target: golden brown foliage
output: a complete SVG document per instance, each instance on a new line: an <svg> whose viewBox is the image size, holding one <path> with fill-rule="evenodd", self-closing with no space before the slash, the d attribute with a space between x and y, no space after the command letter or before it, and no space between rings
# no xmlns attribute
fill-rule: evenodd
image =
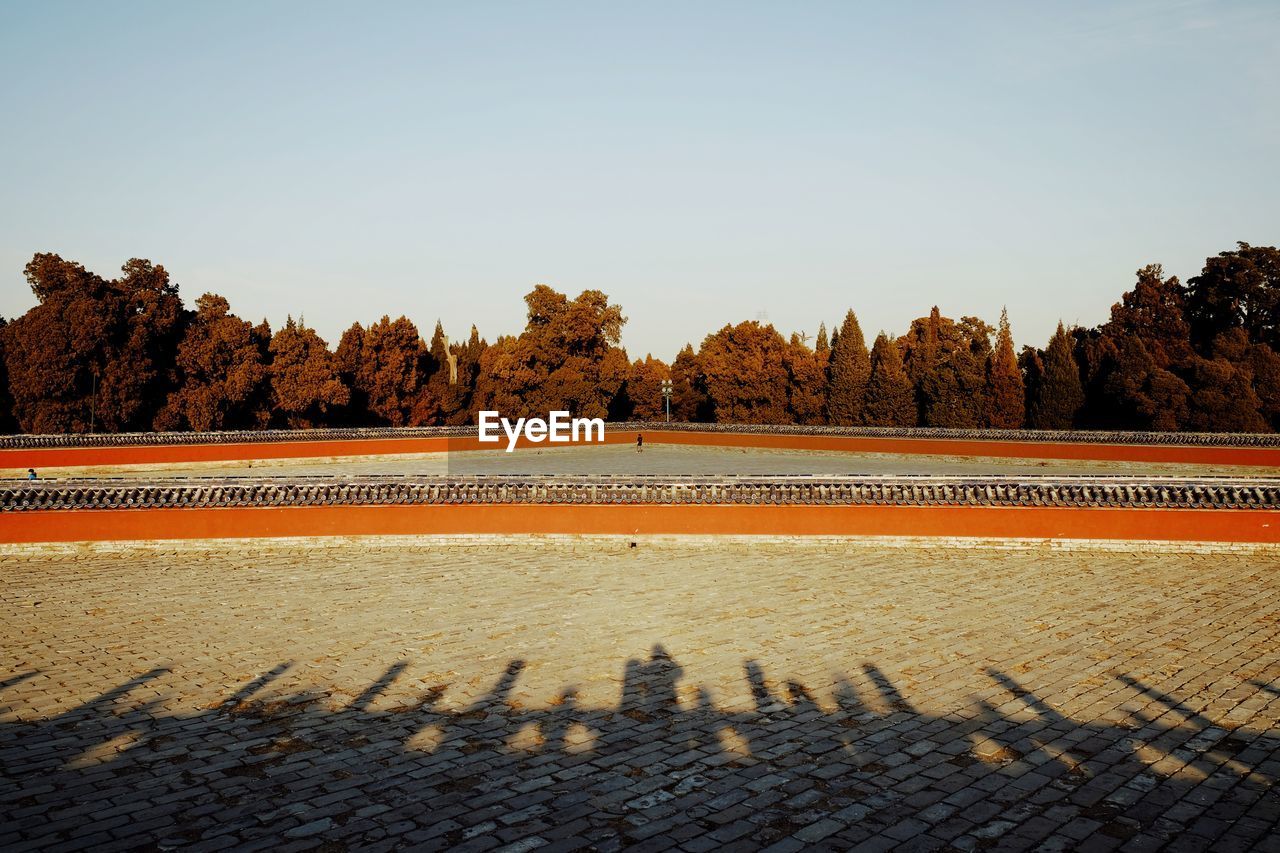
<svg viewBox="0 0 1280 853"><path fill-rule="evenodd" d="M917 411L914 390L904 367L898 344L882 331L877 337L871 352L871 374L867 389L864 408L864 423L870 426L883 427L911 427L916 425Z"/></svg>
<svg viewBox="0 0 1280 853"><path fill-rule="evenodd" d="M269 374L271 393L271 409L274 419L290 428L312 428L331 421L337 410L350 402L350 391L338 376L335 360L324 341L311 329L289 317L284 325L272 336L269 348L270 357Z"/></svg>
<svg viewBox="0 0 1280 853"><path fill-rule="evenodd" d="M208 293L188 312L163 267L134 258L110 281L54 254L36 254L24 271L39 304L0 328L0 429L44 432L323 426L464 424L482 408L496 408L511 418L564 409L578 416L657 419L666 416L659 383L670 377L672 419L728 422L1016 428L1024 423L1043 428L1270 430L1280 425L1280 250L1243 244L1208 260L1187 288L1154 264L1139 270L1136 285L1113 306L1109 320L1096 328L1058 329L1044 351L1025 346L1017 359L1006 314L996 330L975 316L949 320L935 308L896 341L882 333L869 355L853 311L830 336L821 324L813 350L799 333L788 342L770 326L745 322L708 335L698 352L686 345L669 367L652 355L630 363L620 344L623 311L598 290L587 290L574 299L541 284L527 295L526 329L488 346L473 326L468 341L449 343L439 322L428 345L407 317L348 328L333 354L311 328L290 318L275 335L234 315L224 298Z"/></svg>
<svg viewBox="0 0 1280 853"><path fill-rule="evenodd" d="M393 321L389 316L385 316L366 329L357 325L344 334L337 359L340 370L350 376L351 387L357 392L363 413L360 422L377 425L404 426L422 425L430 422L429 403L426 398L425 385L430 372L429 353L414 324L403 316Z"/></svg>
<svg viewBox="0 0 1280 853"><path fill-rule="evenodd" d="M3 328L3 346L15 416L22 429L31 432L84 432L92 428L105 431L150 429L152 417L171 385L174 349L184 320L181 301L164 268L136 258L124 264L120 278L108 281L54 254L36 254L24 271L39 304Z"/></svg>
<svg viewBox="0 0 1280 853"><path fill-rule="evenodd" d="M666 401L662 394L662 382L671 378L671 372L666 364L649 354L643 359L638 359L631 364L625 386L625 411L619 416L635 420L660 421L666 420Z"/></svg>
<svg viewBox="0 0 1280 853"><path fill-rule="evenodd" d="M197 300L197 310L177 351L177 386L155 418L155 428L165 430L181 429L212 430L264 428L270 421L267 358L271 331L265 322L256 327L229 312L229 303L221 296L206 294Z"/></svg>
<svg viewBox="0 0 1280 853"><path fill-rule="evenodd" d="M860 326L853 311L849 310L840 328L836 343L831 349L828 367L827 414L829 423L837 425L857 425L863 423L863 405L871 370L870 358Z"/></svg>
<svg viewBox="0 0 1280 853"><path fill-rule="evenodd" d="M673 385L672 410L672 419L676 421L696 422L701 421L711 421L713 417L710 399L706 392L705 381L698 357L691 344L686 344L677 356L671 367L671 373Z"/></svg>
<svg viewBox="0 0 1280 853"><path fill-rule="evenodd" d="M1025 424L1025 388L1022 374L1017 363L1007 311L1002 309L995 349L988 358L986 370L985 407L984 426L997 429L1019 429Z"/></svg>
<svg viewBox="0 0 1280 853"><path fill-rule="evenodd" d="M749 320L734 326L726 326L705 339L698 355L700 370L715 418L718 422L780 424L792 422L787 407L789 377L784 360L787 344L772 326Z"/></svg>
<svg viewBox="0 0 1280 853"><path fill-rule="evenodd" d="M809 349L799 339L794 339L787 345L783 358L788 378L787 405L790 421L797 424L818 425L826 423L825 415L827 383L826 368L827 358Z"/></svg>
<svg viewBox="0 0 1280 853"><path fill-rule="evenodd" d="M619 306L610 304L606 295L596 290L585 291L572 301L545 285L538 285L526 298L529 316L525 330L517 337L502 337L481 355L476 408L498 410L508 417L546 416L549 411L564 410L578 417L607 417L611 403L628 375L629 365L625 352L619 346L621 328L626 321Z"/></svg>
<svg viewBox="0 0 1280 853"><path fill-rule="evenodd" d="M922 425L947 428L974 428L981 424L985 408L986 360L991 351L990 336L993 328L975 317L963 317L959 323L941 315L936 305L928 317L915 320L908 333L898 341L907 371L915 389Z"/></svg>

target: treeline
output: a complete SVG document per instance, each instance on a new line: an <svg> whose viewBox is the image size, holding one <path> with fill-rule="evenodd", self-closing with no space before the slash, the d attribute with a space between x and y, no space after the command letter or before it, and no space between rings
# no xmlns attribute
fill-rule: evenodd
<svg viewBox="0 0 1280 853"><path fill-rule="evenodd" d="M729 325L680 351L670 365L650 356L632 362L619 345L624 313L600 291L587 290L573 300L541 284L525 297L529 316L524 332L487 343L473 326L467 339L450 342L438 322L428 341L406 317L350 326L333 349L299 318L276 329L235 316L225 298L207 293L188 309L163 266L131 259L115 279L105 279L53 254L36 254L24 271L39 304L20 317L0 324L0 429L35 433L472 424L479 409L495 409L512 418L565 409L579 416L658 421L664 417L663 380L672 380L671 416L674 420L738 423L992 428L1275 431L1280 421L1280 251L1242 244L1211 259L1185 286L1156 265L1145 267L1099 328L1059 328L1043 348L1016 348L1006 314L994 327L976 317L946 318L935 308L896 339L882 331L869 346L852 309L830 332L821 323L811 346L807 334L785 337L770 325L751 322Z"/></svg>

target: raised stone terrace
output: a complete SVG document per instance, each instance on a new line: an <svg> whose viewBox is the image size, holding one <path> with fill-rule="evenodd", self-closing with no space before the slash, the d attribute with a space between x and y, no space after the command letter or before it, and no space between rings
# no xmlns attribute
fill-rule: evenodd
<svg viewBox="0 0 1280 853"><path fill-rule="evenodd" d="M543 543L480 547L393 544L12 550L0 560L0 621L6 668L0 675L0 845L5 849L389 849L530 850L897 849L1278 850L1280 842L1280 557L775 544Z"/></svg>

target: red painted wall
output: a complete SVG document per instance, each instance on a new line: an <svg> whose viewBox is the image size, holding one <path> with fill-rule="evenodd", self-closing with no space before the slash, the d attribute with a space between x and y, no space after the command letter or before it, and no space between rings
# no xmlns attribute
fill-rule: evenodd
<svg viewBox="0 0 1280 853"><path fill-rule="evenodd" d="M206 509L143 509L11 512L0 514L0 542L27 542L381 535L502 534L731 534L793 536L979 537L1187 541L1280 542L1280 512L1260 510L1131 509L1119 508L848 506L548 505L503 505L442 505L212 508Z"/></svg>

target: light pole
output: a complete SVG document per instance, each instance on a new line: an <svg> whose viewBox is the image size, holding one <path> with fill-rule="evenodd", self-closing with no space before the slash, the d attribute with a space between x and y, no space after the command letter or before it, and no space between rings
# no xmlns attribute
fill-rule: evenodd
<svg viewBox="0 0 1280 853"><path fill-rule="evenodd" d="M661 392L665 399L666 409L666 421L670 423L670 405L673 389L671 379L662 380L661 387Z"/></svg>

